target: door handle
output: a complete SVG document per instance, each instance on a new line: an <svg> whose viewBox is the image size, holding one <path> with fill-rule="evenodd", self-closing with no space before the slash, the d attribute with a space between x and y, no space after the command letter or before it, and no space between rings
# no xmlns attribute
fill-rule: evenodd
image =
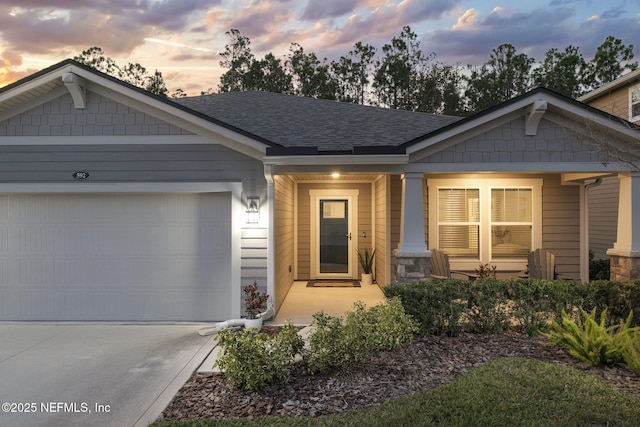
<svg viewBox="0 0 640 427"><path fill-rule="evenodd" d="M352 237L351 238L351 233L349 233L344 237L347 237L350 241Z"/></svg>

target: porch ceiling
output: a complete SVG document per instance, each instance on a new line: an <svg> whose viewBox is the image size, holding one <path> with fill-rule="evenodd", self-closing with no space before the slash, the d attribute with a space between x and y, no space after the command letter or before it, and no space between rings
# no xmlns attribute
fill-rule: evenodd
<svg viewBox="0 0 640 427"><path fill-rule="evenodd" d="M291 174L289 175L293 180L298 182L305 181L315 181L313 182L322 181L371 181L377 179L381 174L350 174L340 173L339 177L335 178L330 174Z"/></svg>

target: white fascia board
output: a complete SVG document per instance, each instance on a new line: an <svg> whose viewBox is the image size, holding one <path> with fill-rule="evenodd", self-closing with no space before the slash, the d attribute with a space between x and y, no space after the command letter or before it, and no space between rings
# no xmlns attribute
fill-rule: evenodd
<svg viewBox="0 0 640 427"><path fill-rule="evenodd" d="M378 155L313 155L291 156L265 156L261 159L265 165L288 166L288 165L295 166L307 165L311 166L332 165L390 165L407 164L409 159L408 155L390 155L380 154Z"/></svg>
<svg viewBox="0 0 640 427"><path fill-rule="evenodd" d="M500 163L412 163L406 166L406 171L411 172L456 173L467 173L474 172L487 173L502 172L525 173L587 173L614 174L624 171L628 172L629 168L612 163L605 165L598 163L568 162L504 162Z"/></svg>
<svg viewBox="0 0 640 427"><path fill-rule="evenodd" d="M41 95L34 99L11 108L0 114L0 122L19 115L33 108L38 105L46 103L62 96L68 94L68 90L63 86L60 87L45 94Z"/></svg>
<svg viewBox="0 0 640 427"><path fill-rule="evenodd" d="M59 79L62 89L67 92L62 83L62 75L71 71L71 66L66 66L61 68L53 70L50 72L22 84L6 92L0 94L0 103L8 99L13 98L33 90L36 90L42 86L54 80Z"/></svg>
<svg viewBox="0 0 640 427"><path fill-rule="evenodd" d="M54 146L63 145L72 145L76 146L87 145L176 145L199 144L211 144L217 142L198 135L160 135L138 136L122 136L22 136L0 137L0 146L13 145L21 146L32 145Z"/></svg>
<svg viewBox="0 0 640 427"><path fill-rule="evenodd" d="M55 183L4 183L0 184L0 193L210 193L229 192L240 194L242 190L242 183L233 181L209 182L114 182L110 183L106 182L97 183L91 182L77 181L79 182Z"/></svg>

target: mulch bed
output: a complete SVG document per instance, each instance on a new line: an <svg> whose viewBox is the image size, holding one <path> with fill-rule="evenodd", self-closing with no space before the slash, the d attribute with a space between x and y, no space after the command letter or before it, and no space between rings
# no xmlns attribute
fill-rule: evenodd
<svg viewBox="0 0 640 427"><path fill-rule="evenodd" d="M507 332L499 335L463 334L458 337L448 337L428 335L416 337L413 341L392 351L373 354L366 362L326 373L310 376L299 363L292 367L290 377L286 383L273 385L260 392L245 392L235 389L225 382L223 374L194 374L180 390L159 419L167 420L207 418L259 418L269 416L317 416L336 413L373 406L387 401L426 391L457 378L476 366L490 360L505 357L517 357L535 359L575 368L599 377L605 381L633 395L640 397L640 376L626 369L615 367L599 368L583 363L572 357L563 348L545 345L547 339L540 337L533 338L513 332Z"/></svg>

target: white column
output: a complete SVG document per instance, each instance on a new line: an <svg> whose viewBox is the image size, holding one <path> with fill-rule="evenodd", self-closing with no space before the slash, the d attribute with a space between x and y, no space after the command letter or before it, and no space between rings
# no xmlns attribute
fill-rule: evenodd
<svg viewBox="0 0 640 427"><path fill-rule="evenodd" d="M275 292L275 242L274 238L275 234L275 195L273 171L273 167L270 165L264 165L264 171L265 179L267 183L267 208L268 212L267 227L267 292L271 297L271 301L274 305L274 309L278 310L275 306L276 297Z"/></svg>
<svg viewBox="0 0 640 427"><path fill-rule="evenodd" d="M425 242L423 183L424 175L421 173L411 172L402 175L402 192L401 215L400 241L398 247L398 255L401 256L407 254L426 254L427 250L427 246Z"/></svg>
<svg viewBox="0 0 640 427"><path fill-rule="evenodd" d="M640 173L635 172L629 174L619 175L620 185L618 216L617 239L614 244L614 248L607 251L607 254L636 257L640 256Z"/></svg>

